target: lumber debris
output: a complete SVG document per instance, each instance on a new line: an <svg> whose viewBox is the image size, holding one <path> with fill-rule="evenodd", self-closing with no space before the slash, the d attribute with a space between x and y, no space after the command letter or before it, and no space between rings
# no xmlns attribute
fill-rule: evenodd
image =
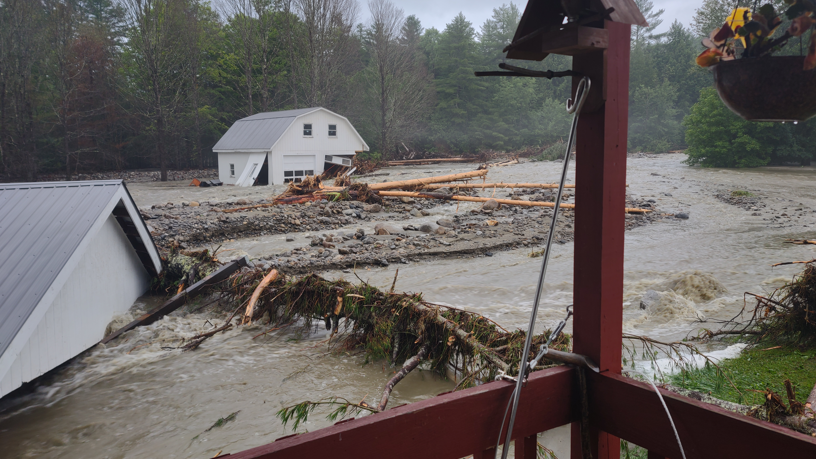
<svg viewBox="0 0 816 459"><path fill-rule="evenodd" d="M788 239L783 242L788 243L800 245L816 245L816 240L796 239Z"/></svg>
<svg viewBox="0 0 816 459"><path fill-rule="evenodd" d="M386 190L411 187L421 187L429 184L438 183L443 183L467 180L479 177L484 178L488 171L486 169L448 175L407 180L368 184L368 190Z"/></svg>
<svg viewBox="0 0 816 459"><path fill-rule="evenodd" d="M552 208L556 205L552 202L527 201L468 196L448 195L440 193L422 192L392 191L378 191L379 196L406 197L449 200L472 202L480 202L495 201L500 204L507 205L534 207L548 207ZM641 214L651 212L651 209L633 208L625 208L626 213L639 213ZM559 208L570 209L574 209L576 204L562 203Z"/></svg>
<svg viewBox="0 0 816 459"><path fill-rule="evenodd" d="M477 160L463 157L454 157L452 158L436 158L420 159L398 160L388 161L386 165L390 166L415 165L429 164L451 162L474 162Z"/></svg>
<svg viewBox="0 0 816 459"><path fill-rule="evenodd" d="M254 291L248 303L244 317L241 324L245 324L249 323L254 315L255 307L260 296L264 289L273 281L278 277L278 270L272 269L261 281Z"/></svg>
<svg viewBox="0 0 816 459"><path fill-rule="evenodd" d="M507 183L500 182L496 183L477 183L435 184L431 184L421 187L426 190L432 190L444 188L459 189L473 189L488 190L496 188L504 188L543 189L557 189L560 184L516 183ZM575 184L565 184L565 188L575 188Z"/></svg>
<svg viewBox="0 0 816 459"><path fill-rule="evenodd" d="M146 325L153 323L187 303L191 299L205 292L208 287L224 280L243 267L248 267L252 265L248 258L245 256L226 264L220 268L176 295L159 307L143 315L137 319L117 330L101 340L98 344L105 344L127 332L139 326Z"/></svg>

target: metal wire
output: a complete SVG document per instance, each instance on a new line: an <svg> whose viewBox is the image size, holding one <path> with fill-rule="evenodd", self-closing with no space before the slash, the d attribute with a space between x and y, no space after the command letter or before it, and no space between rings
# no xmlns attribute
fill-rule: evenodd
<svg viewBox="0 0 816 459"><path fill-rule="evenodd" d="M542 289L547 269L558 216L570 160L571 151L575 140L577 125L581 109L591 88L591 82L588 77L584 77L579 81L575 94L575 102L570 98L566 103L567 112L574 115L567 144L559 186L555 200L553 213L540 272L521 360L519 366L519 376L508 406L512 406L508 427L501 458L506 459L509 449L514 422L517 412L521 391L525 378L532 340ZM503 418L496 449L501 445L501 439L507 414L507 409Z"/></svg>

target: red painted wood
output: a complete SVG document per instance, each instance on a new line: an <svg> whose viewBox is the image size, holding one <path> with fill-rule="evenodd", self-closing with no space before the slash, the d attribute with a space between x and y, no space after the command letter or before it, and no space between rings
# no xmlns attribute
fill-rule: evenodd
<svg viewBox="0 0 816 459"><path fill-rule="evenodd" d="M330 456L334 459L369 457L408 458L424 457L461 458L493 447L498 437L502 416L514 386L508 382L493 382L478 387L440 396L348 422L307 433L231 455L230 458L290 458L297 459ZM576 401L574 392L577 382L574 369L565 366L534 372L523 389L514 429L520 436L529 436L575 421L571 410Z"/></svg>
<svg viewBox="0 0 816 459"><path fill-rule="evenodd" d="M515 439L515 459L537 459L537 435L532 435L527 437Z"/></svg>
<svg viewBox="0 0 816 459"><path fill-rule="evenodd" d="M574 289L574 352L590 356L602 370L620 374L621 369L624 237L625 222L624 218L628 113L628 94L630 26L607 21L605 27L609 33L609 46L606 51L573 57L573 69L591 77L593 92L590 96L593 102L602 101L600 107L590 106L591 113L581 113L576 137L576 191ZM602 432L592 432L593 458L619 458L619 439ZM581 458L580 442L572 441L572 458Z"/></svg>
<svg viewBox="0 0 816 459"><path fill-rule="evenodd" d="M495 459L496 457L496 451L495 447L491 447L473 454L473 459Z"/></svg>
<svg viewBox="0 0 816 459"><path fill-rule="evenodd" d="M653 451L648 451L647 454L647 459L669 459L657 453L651 452Z"/></svg>
<svg viewBox="0 0 816 459"><path fill-rule="evenodd" d="M789 429L732 412L660 389L677 428L688 459L738 458L742 459L795 458L816 458L816 439ZM681 454L667 415L659 399L650 385L608 372L603 374L588 374L588 388L590 404L590 421L598 428L632 442L661 457L682 458Z"/></svg>

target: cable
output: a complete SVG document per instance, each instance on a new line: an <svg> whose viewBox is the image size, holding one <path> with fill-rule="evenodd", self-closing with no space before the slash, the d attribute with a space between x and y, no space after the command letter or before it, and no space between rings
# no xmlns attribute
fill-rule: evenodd
<svg viewBox="0 0 816 459"><path fill-rule="evenodd" d="M519 365L519 374L509 404L512 408L501 458L506 459L509 449L514 422L517 412L520 395L528 370L527 361L529 357L533 334L544 281L547 269L558 216L570 160L571 151L575 140L575 134L580 113L591 87L591 82L588 77L584 77L579 81L575 94L575 103L572 98L567 101L566 108L568 113L574 114L570 130L559 186L554 204L553 214L547 239L540 273L522 355ZM501 445L501 440L507 409L506 409L498 439L496 449Z"/></svg>
<svg viewBox="0 0 816 459"><path fill-rule="evenodd" d="M682 455L682 459L686 459L686 455L677 430L675 424L662 395L654 383L652 379L650 379L644 374L638 371L632 370L624 370L624 372L629 373L636 373L642 376L650 383L658 397L668 417Z"/></svg>

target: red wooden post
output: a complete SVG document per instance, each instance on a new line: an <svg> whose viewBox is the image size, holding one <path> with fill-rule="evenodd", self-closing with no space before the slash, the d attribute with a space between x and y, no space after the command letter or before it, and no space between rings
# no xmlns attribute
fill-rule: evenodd
<svg viewBox="0 0 816 459"><path fill-rule="evenodd" d="M526 437L515 439L515 459L536 459L537 455L537 434Z"/></svg>
<svg viewBox="0 0 816 459"><path fill-rule="evenodd" d="M606 21L605 27L609 33L608 50L573 57L573 70L591 77L592 92L585 108L592 111L580 115L576 141L576 191L574 285L574 352L590 356L604 372L621 373L624 240L624 221L628 110L629 58L630 52L630 25ZM619 439L603 432L593 432L593 458L619 458ZM572 458L581 458L580 438L576 433L577 425L573 425Z"/></svg>

